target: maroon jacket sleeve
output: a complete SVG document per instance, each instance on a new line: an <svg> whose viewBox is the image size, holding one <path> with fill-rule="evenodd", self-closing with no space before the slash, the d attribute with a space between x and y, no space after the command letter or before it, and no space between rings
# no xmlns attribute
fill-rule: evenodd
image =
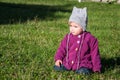
<svg viewBox="0 0 120 80"><path fill-rule="evenodd" d="M92 39L91 37L90 45L91 49L90 53L91 51L91 56L93 68L94 73L95 72L101 72L101 62L99 50L98 45L98 40L97 39L93 37Z"/></svg>
<svg viewBox="0 0 120 80"><path fill-rule="evenodd" d="M66 55L66 49L67 39L68 33L63 39L60 44L58 49L57 50L55 55L54 58L55 62L57 60L63 60L63 59Z"/></svg>

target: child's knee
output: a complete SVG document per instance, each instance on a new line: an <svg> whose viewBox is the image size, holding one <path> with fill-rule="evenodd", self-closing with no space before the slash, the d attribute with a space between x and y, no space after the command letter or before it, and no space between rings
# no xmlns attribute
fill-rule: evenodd
<svg viewBox="0 0 120 80"><path fill-rule="evenodd" d="M87 75L91 73L91 70L87 68L81 67L83 68L81 68L78 70L76 70L76 73L80 74Z"/></svg>

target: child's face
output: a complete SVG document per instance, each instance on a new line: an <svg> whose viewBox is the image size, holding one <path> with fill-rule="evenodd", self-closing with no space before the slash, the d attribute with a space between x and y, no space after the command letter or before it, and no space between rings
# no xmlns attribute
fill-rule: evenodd
<svg viewBox="0 0 120 80"><path fill-rule="evenodd" d="M70 28L69 26L70 30L70 34L71 33L74 35L78 35L82 33L83 31L82 27L79 25L73 22L70 22L69 24Z"/></svg>

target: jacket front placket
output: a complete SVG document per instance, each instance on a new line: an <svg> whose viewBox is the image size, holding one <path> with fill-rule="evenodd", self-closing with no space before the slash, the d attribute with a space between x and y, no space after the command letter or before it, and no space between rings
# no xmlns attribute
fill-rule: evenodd
<svg viewBox="0 0 120 80"><path fill-rule="evenodd" d="M71 38L72 40L70 40L70 45L72 46L69 48L68 55L69 55L69 58L68 58L69 64L72 67L73 65L77 65L78 62L78 54L79 54L78 51L79 51L79 47L81 42L81 35L76 36L77 38ZM73 42L75 42L73 43ZM75 41L74 41L75 40ZM71 44L72 44L72 45Z"/></svg>

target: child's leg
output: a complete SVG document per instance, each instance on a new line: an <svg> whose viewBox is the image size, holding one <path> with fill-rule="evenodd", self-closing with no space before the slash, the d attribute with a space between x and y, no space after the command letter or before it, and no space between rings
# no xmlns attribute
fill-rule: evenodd
<svg viewBox="0 0 120 80"><path fill-rule="evenodd" d="M54 65L54 70L57 71L68 71L62 64L59 68L58 66Z"/></svg>
<svg viewBox="0 0 120 80"><path fill-rule="evenodd" d="M77 72L75 73L82 74L86 75L91 73L91 70L87 68L83 67L81 68L75 71Z"/></svg>

